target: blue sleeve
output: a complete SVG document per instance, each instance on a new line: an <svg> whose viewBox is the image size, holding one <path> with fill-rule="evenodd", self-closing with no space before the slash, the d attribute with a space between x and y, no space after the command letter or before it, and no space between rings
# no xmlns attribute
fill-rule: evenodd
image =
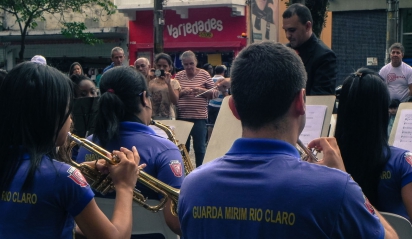
<svg viewBox="0 0 412 239"><path fill-rule="evenodd" d="M185 174L184 165L182 161L182 157L177 147L174 149L170 149L166 150L159 154L156 158L156 165L160 165L157 169L157 178L161 181L175 188L180 188L184 178Z"/></svg>
<svg viewBox="0 0 412 239"><path fill-rule="evenodd" d="M401 176L401 187L403 187L408 184L412 182L412 152L405 152L401 157L399 161L401 162L399 164Z"/></svg>
<svg viewBox="0 0 412 239"><path fill-rule="evenodd" d="M93 198L94 194L91 189L89 185L85 179L80 171L74 167L69 165L64 165L61 169L59 184L60 185L58 189L59 191L59 199L62 205L66 208L70 215L74 217L78 215L87 205Z"/></svg>
<svg viewBox="0 0 412 239"><path fill-rule="evenodd" d="M356 182L354 182L348 175L348 180L343 199L339 209L338 207L339 212L338 217L332 237L330 238L384 238L385 234L384 228L375 212L375 210L364 195L361 189Z"/></svg>

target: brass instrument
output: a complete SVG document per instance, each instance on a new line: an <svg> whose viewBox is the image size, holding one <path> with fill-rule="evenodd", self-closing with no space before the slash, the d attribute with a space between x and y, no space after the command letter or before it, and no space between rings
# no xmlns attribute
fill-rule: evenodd
<svg viewBox="0 0 412 239"><path fill-rule="evenodd" d="M191 162L191 160L188 152L185 146L185 144L178 144L178 141L177 141L174 133L169 126L166 125L159 122L155 122L153 119L151 122L151 125L153 125L163 130L167 135L169 140L173 142L178 148L181 154L185 170L185 174L187 175L194 170L194 168Z"/></svg>
<svg viewBox="0 0 412 239"><path fill-rule="evenodd" d="M318 162L319 160L314 152L310 150L302 143L300 139L298 139L296 149L300 152L301 156L301 159L304 161L308 161L309 157L312 161Z"/></svg>
<svg viewBox="0 0 412 239"><path fill-rule="evenodd" d="M171 199L171 210L173 215L177 216L177 204L180 191L166 184L141 170L140 171L138 181L139 182L163 196L158 205L151 206L146 203L146 198L136 189L134 189L133 196L133 200L145 208L153 212L157 212L163 209L168 199ZM104 195L109 191L114 189L114 185L109 175L103 175L95 169L86 164L79 164L71 160L70 164L80 170L84 176L88 179L90 186L97 191ZM71 146L72 149L76 144L83 147L89 151L98 155L107 162L111 164L115 164L119 162L116 156L92 142L88 140L69 133L67 134L72 141ZM111 157L106 156L111 154Z"/></svg>

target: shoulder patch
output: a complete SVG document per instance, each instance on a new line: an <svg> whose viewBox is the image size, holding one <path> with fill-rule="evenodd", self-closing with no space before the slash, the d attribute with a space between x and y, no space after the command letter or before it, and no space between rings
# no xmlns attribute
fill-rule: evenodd
<svg viewBox="0 0 412 239"><path fill-rule="evenodd" d="M182 166L181 162L178 160L171 160L169 164L170 167L173 173L176 177L182 177L183 173Z"/></svg>
<svg viewBox="0 0 412 239"><path fill-rule="evenodd" d="M373 215L375 215L375 211L373 207L365 195L363 195L365 201L364 204L367 210Z"/></svg>
<svg viewBox="0 0 412 239"><path fill-rule="evenodd" d="M76 168L72 166L67 170L67 171L69 175L67 176L71 179L77 184L82 187L84 187L88 186L88 184L81 172Z"/></svg>
<svg viewBox="0 0 412 239"><path fill-rule="evenodd" d="M405 159L412 167L412 152L406 152L405 155Z"/></svg>

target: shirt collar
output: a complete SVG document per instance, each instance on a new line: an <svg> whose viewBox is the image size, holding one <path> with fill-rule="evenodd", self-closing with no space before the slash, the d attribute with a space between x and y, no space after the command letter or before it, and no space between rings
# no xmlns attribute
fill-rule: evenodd
<svg viewBox="0 0 412 239"><path fill-rule="evenodd" d="M156 135L155 131L151 128L150 127L140 123L134 122L126 121L120 123L120 128L121 130L132 131L137 131L142 132L147 134Z"/></svg>
<svg viewBox="0 0 412 239"><path fill-rule="evenodd" d="M240 154L287 154L297 158L301 158L300 157L298 150L290 144L284 141L273 139L249 138L238 138L233 144L231 148L227 153L227 155Z"/></svg>

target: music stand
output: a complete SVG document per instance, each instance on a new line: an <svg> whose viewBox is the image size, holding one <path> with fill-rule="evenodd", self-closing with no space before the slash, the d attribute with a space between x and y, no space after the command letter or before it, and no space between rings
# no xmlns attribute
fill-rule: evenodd
<svg viewBox="0 0 412 239"><path fill-rule="evenodd" d="M389 139L388 141L389 145L398 147L412 151L412 102L404 102L399 105L397 113L391 130Z"/></svg>
<svg viewBox="0 0 412 239"><path fill-rule="evenodd" d="M89 135L93 134L95 126L94 127L95 118L97 114L98 107L98 103L99 97L87 97L85 98L79 98L74 100L73 102L72 117L74 126L73 133L80 137L84 138Z"/></svg>

